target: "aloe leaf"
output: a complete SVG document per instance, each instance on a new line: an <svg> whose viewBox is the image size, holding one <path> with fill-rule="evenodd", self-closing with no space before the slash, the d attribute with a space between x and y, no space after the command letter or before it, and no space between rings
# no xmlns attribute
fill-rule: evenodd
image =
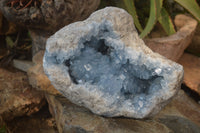
<svg viewBox="0 0 200 133"><path fill-rule="evenodd" d="M136 10L134 2L134 0L123 0L127 10L132 16L134 20L134 23L137 29L141 32L143 31L143 29L139 21Z"/></svg>
<svg viewBox="0 0 200 133"><path fill-rule="evenodd" d="M200 8L196 1L194 0L174 0L186 9L199 21L200 21Z"/></svg>
<svg viewBox="0 0 200 133"><path fill-rule="evenodd" d="M168 13L164 7L163 7L160 12L160 17L158 19L159 23L160 23L167 34L170 35L174 34L176 32L174 26L170 17Z"/></svg>
<svg viewBox="0 0 200 133"><path fill-rule="evenodd" d="M147 23L144 30L143 31L140 35L141 38L143 38L148 34L149 34L151 30L152 30L160 15L160 12L162 5L163 0L151 0L150 3L150 15Z"/></svg>

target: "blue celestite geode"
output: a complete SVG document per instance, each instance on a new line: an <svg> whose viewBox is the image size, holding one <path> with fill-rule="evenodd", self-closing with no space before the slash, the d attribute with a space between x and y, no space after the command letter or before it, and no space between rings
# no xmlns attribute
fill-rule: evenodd
<svg viewBox="0 0 200 133"><path fill-rule="evenodd" d="M133 23L132 17L127 12L122 9L111 7L109 7L95 12L85 21L73 23L61 29L48 39L44 59L44 69L52 84L67 98L74 103L88 108L93 112L97 114L111 117L116 116L123 116L137 118L144 118L155 114L176 94L182 82L183 74L183 67L165 58L158 54L152 52L139 37Z"/></svg>

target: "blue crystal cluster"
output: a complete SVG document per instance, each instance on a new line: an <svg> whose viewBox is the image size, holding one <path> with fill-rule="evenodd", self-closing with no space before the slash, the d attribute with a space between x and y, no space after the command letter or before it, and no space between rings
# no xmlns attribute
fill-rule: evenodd
<svg viewBox="0 0 200 133"><path fill-rule="evenodd" d="M71 24L63 28L57 32L47 40L46 50L43 62L44 70L53 85L57 89L67 98L74 103L87 108L97 114L111 117L122 116L136 118L144 118L155 114L170 101L170 100L177 92L181 84L183 76L183 67L151 51L139 37L132 20L132 17L124 10L112 7L109 7L98 11L90 16L87 20Z"/></svg>
<svg viewBox="0 0 200 133"><path fill-rule="evenodd" d="M125 49L115 49L104 39L99 39L93 36L90 41L83 42L83 47L80 51L80 53L72 57L65 62L69 69L69 73L74 83L79 84L83 84L88 83L93 85L97 85L102 91L111 95L118 94L126 99L134 99L138 95L145 99L146 96L155 92L162 88L160 82L162 80L162 76L157 76L162 71L158 69L151 70L147 69L144 64L140 65L136 62L132 64L127 57Z"/></svg>

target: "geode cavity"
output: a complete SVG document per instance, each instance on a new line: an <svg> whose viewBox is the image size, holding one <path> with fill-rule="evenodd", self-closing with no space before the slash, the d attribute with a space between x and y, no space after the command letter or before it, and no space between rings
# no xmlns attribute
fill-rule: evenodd
<svg viewBox="0 0 200 133"><path fill-rule="evenodd" d="M48 39L44 59L44 69L52 84L65 96L74 103L88 108L93 112L97 114L111 117L116 116L122 116L138 118L142 118L150 116L156 113L175 95L181 84L183 76L183 67L165 58L158 54L152 52L139 37L133 23L132 17L127 12L122 9L111 7L109 7L95 12L85 21L73 23L61 29Z"/></svg>

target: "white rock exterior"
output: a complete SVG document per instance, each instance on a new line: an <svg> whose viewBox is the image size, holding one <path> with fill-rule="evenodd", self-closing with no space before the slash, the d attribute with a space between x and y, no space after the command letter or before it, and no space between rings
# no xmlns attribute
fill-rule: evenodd
<svg viewBox="0 0 200 133"><path fill-rule="evenodd" d="M105 116L112 117L122 116L134 118L142 118L149 117L157 113L163 106L167 104L172 97L176 94L182 82L183 76L183 69L181 65L171 61L160 55L151 51L139 37L134 25L132 18L125 10L113 7L108 7L95 12L88 18L88 19L68 25L57 32L47 40L46 50L43 61L44 70L54 87L62 93L69 100L78 105L83 106L89 109L94 113Z"/></svg>

